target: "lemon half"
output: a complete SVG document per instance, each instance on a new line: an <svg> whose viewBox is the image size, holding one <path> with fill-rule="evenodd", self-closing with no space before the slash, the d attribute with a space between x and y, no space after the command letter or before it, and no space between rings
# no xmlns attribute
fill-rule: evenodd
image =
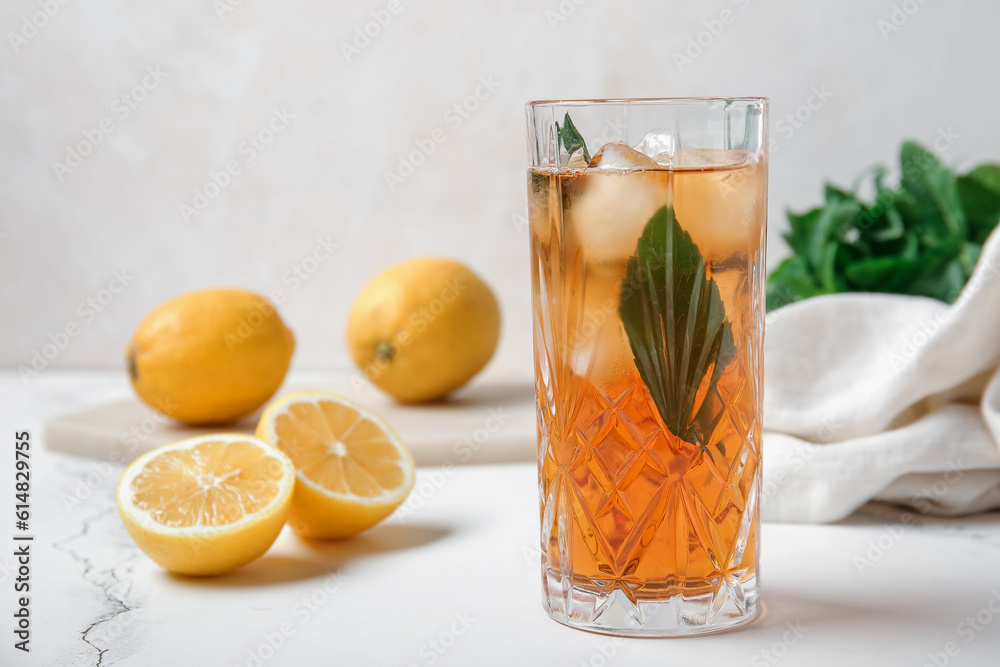
<svg viewBox="0 0 1000 667"><path fill-rule="evenodd" d="M324 392L304 391L286 395L271 403L262 416L257 428L257 436L279 449L290 458L296 468L296 486L289 525L304 537L339 538L353 535L373 526L386 517L406 498L416 479L413 457L397 434L384 422L366 409L344 398Z"/></svg>
<svg viewBox="0 0 1000 667"><path fill-rule="evenodd" d="M295 483L295 472L291 461L283 454L256 438L240 434L218 434L195 437L160 447L141 456L125 470L117 488L116 501L126 530L143 552L159 565L172 572L190 575L209 575L227 572L246 564L263 554L276 539L289 514Z"/></svg>

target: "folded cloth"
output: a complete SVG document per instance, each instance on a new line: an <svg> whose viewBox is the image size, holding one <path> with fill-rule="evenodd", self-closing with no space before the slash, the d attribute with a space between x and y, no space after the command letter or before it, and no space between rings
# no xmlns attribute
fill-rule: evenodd
<svg viewBox="0 0 1000 667"><path fill-rule="evenodd" d="M766 521L826 522L841 519L871 499L905 505L922 514L959 515L1000 507L1000 247L1000 235L995 231L985 244L974 273L953 306L929 298L886 294L839 294L812 298L777 310L768 317L765 344L762 513Z"/></svg>

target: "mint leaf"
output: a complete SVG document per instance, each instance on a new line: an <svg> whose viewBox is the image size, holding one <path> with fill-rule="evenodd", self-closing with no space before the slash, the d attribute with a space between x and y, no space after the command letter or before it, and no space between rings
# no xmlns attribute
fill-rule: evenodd
<svg viewBox="0 0 1000 667"><path fill-rule="evenodd" d="M767 311L770 311L791 303L830 292L818 285L806 260L798 256L793 256L785 259L770 275L767 283L766 296Z"/></svg>
<svg viewBox="0 0 1000 667"><path fill-rule="evenodd" d="M786 211L790 229L784 236L787 243L793 251L801 255L807 255L808 253L816 222L822 211L820 207L801 214L795 214L790 211Z"/></svg>
<svg viewBox="0 0 1000 667"><path fill-rule="evenodd" d="M957 181L958 192L969 223L971 240L981 244L1000 221L1000 166L984 163L967 174L959 177Z"/></svg>
<svg viewBox="0 0 1000 667"><path fill-rule="evenodd" d="M871 243L876 244L894 241L903 238L905 233L905 226L901 215L895 206L899 196L897 191L885 185L883 181L887 171L884 167L877 167L874 173L875 200L871 206L866 207L862 222L871 230Z"/></svg>
<svg viewBox="0 0 1000 667"><path fill-rule="evenodd" d="M908 141L903 144L900 156L902 175L900 186L905 196L904 214L908 213L914 222L921 225L925 234L931 234L935 236L964 235L966 231L965 218L954 177L949 169L940 162L934 154L913 142Z"/></svg>
<svg viewBox="0 0 1000 667"><path fill-rule="evenodd" d="M571 156L577 149L582 148L584 160L589 164L591 160L591 157L584 140L582 136L577 129L568 113L564 115L564 123L561 128L556 122L557 133L560 143Z"/></svg>
<svg viewBox="0 0 1000 667"><path fill-rule="evenodd" d="M892 286L897 283L903 278L911 278L910 274L919 268L919 264L914 260L905 258L901 256L886 256L861 259L848 265L845 270L846 275L852 286L859 291L878 291L882 288Z"/></svg>
<svg viewBox="0 0 1000 667"><path fill-rule="evenodd" d="M959 259L966 273L970 278L981 255L982 247L981 243L965 243L959 253Z"/></svg>
<svg viewBox="0 0 1000 667"><path fill-rule="evenodd" d="M713 386L735 356L734 338L716 282L708 276L705 262L693 240L678 224L672 207L664 206L653 215L645 227L634 254L628 261L621 291L619 311L639 373L648 388L666 427L675 435L688 442L704 446L721 411L717 396L710 391L698 402L698 391L708 374Z"/></svg>
<svg viewBox="0 0 1000 667"><path fill-rule="evenodd" d="M861 212L861 206L851 195L828 200L827 204L821 211L814 224L808 248L808 258L819 283L826 292L838 291L839 283L836 261L838 248L843 244L844 230L853 225L855 219Z"/></svg>

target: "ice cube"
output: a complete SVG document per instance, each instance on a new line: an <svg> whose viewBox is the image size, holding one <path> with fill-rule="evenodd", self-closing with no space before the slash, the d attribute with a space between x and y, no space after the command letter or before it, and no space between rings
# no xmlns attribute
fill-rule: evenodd
<svg viewBox="0 0 1000 667"><path fill-rule="evenodd" d="M584 169L589 166L584 158L583 149L577 149L570 157L565 166L572 169Z"/></svg>
<svg viewBox="0 0 1000 667"><path fill-rule="evenodd" d="M623 374L625 368L631 363L632 355L618 312L621 276L611 276L590 270L582 280L579 288L573 292L582 296L581 302L570 304L567 312L571 335L568 341L570 349L570 364L576 374L586 377L599 387L605 388L617 377Z"/></svg>
<svg viewBox="0 0 1000 667"><path fill-rule="evenodd" d="M676 150L676 140L675 136L671 131L663 129L656 129L647 132L643 139L639 144L635 146L635 150L639 151L650 158L658 164L668 166L672 164L673 160L673 155Z"/></svg>
<svg viewBox="0 0 1000 667"><path fill-rule="evenodd" d="M721 263L737 254L748 252L759 246L762 221L762 211L765 195L762 191L763 181L763 166L758 162L750 160L744 151L717 151L713 156L707 153L680 155L683 151L677 151L690 169L674 171L673 203L678 222L689 233L701 252L710 263ZM724 153L742 153L743 155L721 155ZM729 161L720 164L720 160L728 157ZM747 160L743 165L738 160Z"/></svg>
<svg viewBox="0 0 1000 667"><path fill-rule="evenodd" d="M596 386L608 390L632 368L634 368L632 354L619 318L615 318L602 327L594 339L573 350L570 357L570 365L574 373L584 377Z"/></svg>
<svg viewBox="0 0 1000 667"><path fill-rule="evenodd" d="M589 167L598 169L622 171L657 168L657 163L646 155L623 143L613 142L604 145L592 158Z"/></svg>
<svg viewBox="0 0 1000 667"><path fill-rule="evenodd" d="M638 240L646 224L657 210L669 202L668 173L664 170L650 170L628 171L595 169L583 177L583 192L569 207L569 220L589 263L622 263L635 252Z"/></svg>
<svg viewBox="0 0 1000 667"><path fill-rule="evenodd" d="M742 166L752 161L752 156L748 151L736 150L692 148L680 148L674 153L673 166L678 169L709 168L732 168Z"/></svg>

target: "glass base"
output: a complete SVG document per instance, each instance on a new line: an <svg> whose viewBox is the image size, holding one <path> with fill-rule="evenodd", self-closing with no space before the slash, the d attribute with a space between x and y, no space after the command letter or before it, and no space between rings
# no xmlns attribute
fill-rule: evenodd
<svg viewBox="0 0 1000 667"><path fill-rule="evenodd" d="M759 588L756 576L743 581L732 581L718 587L716 591L690 597L679 595L663 599L638 599L633 601L620 589L604 594L571 583L550 570L543 569L543 606L551 618L570 627L608 635L648 637L679 637L709 634L735 629L751 623L760 614Z"/></svg>

